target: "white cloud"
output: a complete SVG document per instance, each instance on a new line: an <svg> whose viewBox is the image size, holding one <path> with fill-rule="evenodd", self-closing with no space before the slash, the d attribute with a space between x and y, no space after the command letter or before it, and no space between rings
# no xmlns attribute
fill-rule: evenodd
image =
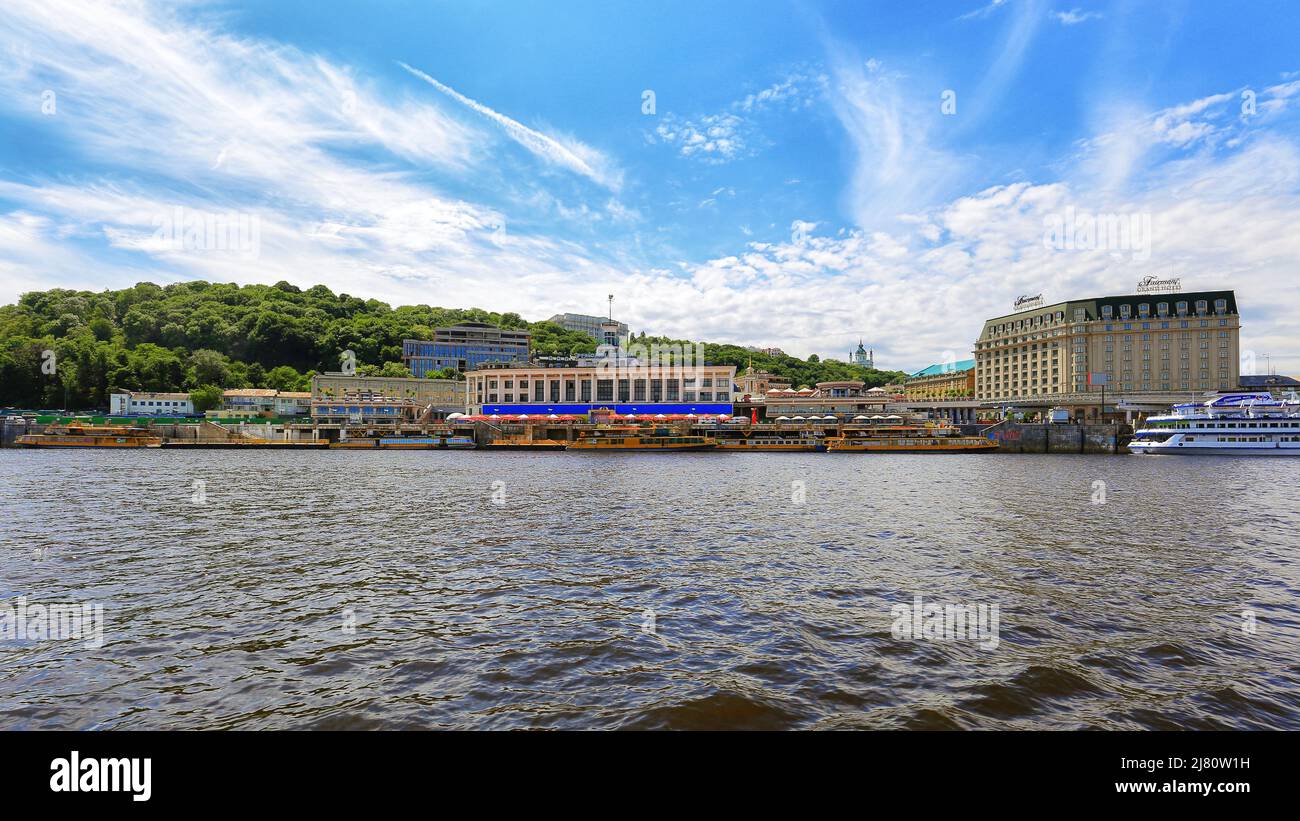
<svg viewBox="0 0 1300 821"><path fill-rule="evenodd" d="M762 147L763 136L756 120L762 112L775 109L796 110L809 108L822 98L828 78L819 71L801 70L790 73L782 80L733 102L723 112L687 117L671 112L666 113L647 140L675 146L681 156L695 159L712 164L721 164L753 154Z"/></svg>
<svg viewBox="0 0 1300 821"><path fill-rule="evenodd" d="M661 142L676 145L681 156L698 158L713 163L727 162L741 155L748 146L751 128L740 116L731 113L705 116L691 120L683 119L669 112L655 128L655 134Z"/></svg>
<svg viewBox="0 0 1300 821"><path fill-rule="evenodd" d="M932 145L928 134L938 109L937 101L923 101L903 91L898 75L869 71L855 55L837 46L831 46L831 107L855 153L844 205L857 226L871 229L932 204L958 171L955 159Z"/></svg>
<svg viewBox="0 0 1300 821"><path fill-rule="evenodd" d="M1300 264L1300 197L1300 153L1292 143L1272 141L1256 144L1223 165L1208 157L1179 166L1138 199L1113 200L1104 192L1067 183L1002 185L941 205L894 233L853 231L842 237L810 236L801 242L750 243L745 251L692 266L691 277L640 278L637 300L656 298L655 326L677 335L731 340L744 344L778 344L790 352L839 356L860 332L876 352L880 366L908 370L939 361L946 350L968 351L986 318L1006 313L1015 294L1045 292L1050 300L1130 293L1140 277L1153 272L1181 276L1187 289L1235 288L1246 319L1242 348L1270 353L1280 368L1300 369L1288 306L1300 305L1300 282L1292 274ZM1095 213L1151 213L1154 233L1150 260L1094 251L1060 251L1044 247L1044 218L1070 206ZM698 327L700 304L738 306L735 311L712 311L708 333ZM1271 175L1267 189L1250 183L1260 174Z"/></svg>
<svg viewBox="0 0 1300 821"><path fill-rule="evenodd" d="M1057 11L1053 12L1053 16L1063 25L1069 26L1078 24L1093 19L1100 19L1104 16L1099 12L1091 11L1083 11L1077 7L1068 11Z"/></svg>
<svg viewBox="0 0 1300 821"><path fill-rule="evenodd" d="M34 287L119 287L143 280L210 279L243 282L291 281L399 301L470 305L484 301L480 281L519 277L589 276L612 267L602 256L564 239L513 230L511 212L446 194L449 185L500 174L491 135L431 104L402 93L383 95L352 69L275 43L229 36L181 18L166 6L145 4L13 2L0 21L0 104L14 120L53 131L75 162L71 169L29 166L24 181L0 181L0 196L15 204L0 232L0 300ZM192 212L231 213L257 220L261 239L256 257L180 248L153 238L159 222L180 207ZM615 188L616 181L598 154L573 141L547 137L533 146ZM597 203L570 206L573 220L636 221L640 215L604 194ZM45 119L31 102L33 89L51 88L58 94L58 113ZM521 290L511 309L529 309ZM516 294L493 293L493 299L511 300Z"/></svg>
<svg viewBox="0 0 1300 821"><path fill-rule="evenodd" d="M31 117L32 87L60 90L60 108L52 123L84 158L111 157L120 166L68 175L32 166L26 179L0 181L0 199L15 204L0 217L0 299L51 286L98 288L180 279L317 284L398 304L476 305L536 317L617 292L623 318L636 328L688 338L781 346L792 353L842 356L862 336L882 366L910 370L941 360L944 350L967 351L985 318L1003 313L1014 294L1041 291L1059 298L1126 292L1145 273L1179 274L1189 288L1235 287L1245 315L1242 348L1270 354L1280 370L1300 371L1293 316L1300 299L1300 150L1269 127L1300 94L1287 82L1260 91L1260 117L1242 122L1234 91L1151 112L1131 105L1119 120L1129 128L1100 132L1050 181L1020 179L963 196L949 194L959 163L931 142L930 121L912 106L939 106L904 95L898 77L844 53L826 90L856 154L845 197L857 228L806 223L802 241L745 244L714 258L655 268L614 249L516 229L513 204L576 222L640 219L605 191L588 203L542 191L488 204L453 196L428 177L460 179L494 170L486 145L496 133L416 98L389 102L353 71L274 44L226 37L146 7L89 3L76 8L10 3L0 24L6 44L30 44L0 52L0 98L14 118ZM1045 249L1043 218L1071 206L1093 212L1150 212L1154 235L1150 260ZM262 241L256 259L150 245L156 219L178 205L206 211L232 210L258 217ZM751 106L789 104L777 91L760 101L758 91ZM357 160L354 147L377 151L378 161ZM1098 174L1119 156L1123 174ZM575 151L573 155L599 176L599 166ZM553 163L581 173L562 153ZM731 197L725 184L709 196Z"/></svg>

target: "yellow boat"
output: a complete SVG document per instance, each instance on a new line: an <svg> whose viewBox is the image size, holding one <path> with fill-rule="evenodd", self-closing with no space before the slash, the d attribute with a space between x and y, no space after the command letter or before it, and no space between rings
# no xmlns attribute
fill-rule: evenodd
<svg viewBox="0 0 1300 821"><path fill-rule="evenodd" d="M920 426L894 425L846 431L844 436L828 439L826 449L827 453L939 453L986 452L998 449L998 444L990 439L974 436L960 436L957 428L943 425L930 425Z"/></svg>
<svg viewBox="0 0 1300 821"><path fill-rule="evenodd" d="M161 446L161 438L150 434L146 428L123 426L103 426L73 424L66 425L63 432L47 430L39 434L26 434L16 438L15 446L31 448L87 448L136 448Z"/></svg>
<svg viewBox="0 0 1300 821"><path fill-rule="evenodd" d="M694 435L678 435L662 430L653 431L635 426L613 427L579 432L576 440L567 446L568 451L645 451L656 452L713 450L717 448L717 440L710 437Z"/></svg>
<svg viewBox="0 0 1300 821"><path fill-rule="evenodd" d="M383 449L406 450L421 450L465 447L468 441L468 447L473 447L473 441L463 437L447 436L413 436L409 437L386 437L382 438L370 437L362 438L358 437L329 443L330 449Z"/></svg>
<svg viewBox="0 0 1300 821"><path fill-rule="evenodd" d="M243 437L234 439L218 440L175 440L163 442L161 447L169 449L261 449L306 450L327 449L330 443L325 440L274 440L252 437Z"/></svg>
<svg viewBox="0 0 1300 821"><path fill-rule="evenodd" d="M734 452L756 452L760 451L793 452L813 452L825 450L824 440L804 437L784 436L773 434L756 433L752 435L733 438L719 438L716 443L719 450Z"/></svg>
<svg viewBox="0 0 1300 821"><path fill-rule="evenodd" d="M499 438L487 443L483 447L489 450L565 450L569 445L568 441L546 438L532 438L524 436L508 436Z"/></svg>

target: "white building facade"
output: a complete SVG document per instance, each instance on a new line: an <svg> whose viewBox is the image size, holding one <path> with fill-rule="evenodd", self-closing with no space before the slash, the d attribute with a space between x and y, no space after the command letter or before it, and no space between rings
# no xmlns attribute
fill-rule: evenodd
<svg viewBox="0 0 1300 821"><path fill-rule="evenodd" d="M179 393L127 392L110 394L110 416L171 416L194 415L193 403L188 393Z"/></svg>

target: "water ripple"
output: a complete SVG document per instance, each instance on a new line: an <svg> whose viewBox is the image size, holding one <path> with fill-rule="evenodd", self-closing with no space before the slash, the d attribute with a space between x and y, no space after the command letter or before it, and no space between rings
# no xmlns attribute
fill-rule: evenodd
<svg viewBox="0 0 1300 821"><path fill-rule="evenodd" d="M103 604L107 626L102 648L72 640L0 640L0 728L636 728L641 729L1300 728L1299 465L1262 460L952 455L842 458L811 454L587 455L458 453L35 452L0 450L0 600ZM999 605L998 645L893 637L891 606L927 603ZM1092 504L1096 480L1106 482L1106 504ZM196 479L203 482L204 503L193 502Z"/></svg>

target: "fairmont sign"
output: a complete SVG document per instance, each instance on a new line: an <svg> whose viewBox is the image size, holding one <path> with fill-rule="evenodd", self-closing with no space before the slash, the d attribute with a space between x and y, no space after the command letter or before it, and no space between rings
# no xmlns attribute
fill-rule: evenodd
<svg viewBox="0 0 1300 821"><path fill-rule="evenodd" d="M1173 293L1181 291L1182 287L1180 278L1174 278L1160 279L1154 276L1147 276L1138 282L1136 292L1140 294L1159 293Z"/></svg>
<svg viewBox="0 0 1300 821"><path fill-rule="evenodd" d="M1014 309L1016 311L1032 310L1043 306L1043 294L1031 296L1026 295L1022 295L1015 300Z"/></svg>

